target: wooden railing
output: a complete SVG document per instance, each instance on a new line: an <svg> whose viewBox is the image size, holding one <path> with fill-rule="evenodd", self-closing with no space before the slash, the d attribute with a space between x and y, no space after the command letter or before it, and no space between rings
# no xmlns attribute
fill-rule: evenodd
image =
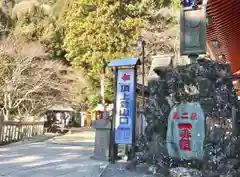
<svg viewBox="0 0 240 177"><path fill-rule="evenodd" d="M6 121L2 121L4 122L0 122L0 145L7 144L12 142L16 142L21 140L25 137L30 137L43 134L44 126L44 122L24 122Z"/></svg>

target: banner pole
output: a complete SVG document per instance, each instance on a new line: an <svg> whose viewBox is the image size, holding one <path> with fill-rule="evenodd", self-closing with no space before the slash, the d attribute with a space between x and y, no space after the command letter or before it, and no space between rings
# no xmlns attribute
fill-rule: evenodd
<svg viewBox="0 0 240 177"><path fill-rule="evenodd" d="M137 78L136 80L137 76L137 70L135 65L134 70L134 81L133 90L134 98L133 96L134 100L133 101L134 107L133 112L134 110L133 114L132 125L132 160L134 160L136 152L136 92Z"/></svg>
<svg viewBox="0 0 240 177"><path fill-rule="evenodd" d="M112 124L112 138L111 153L111 164L115 164L116 158L116 149L115 145L116 147L115 142L115 131L116 117L117 113L116 112L116 104L117 88L117 83L118 73L118 69L116 66L115 73L115 92L114 107L113 111Z"/></svg>

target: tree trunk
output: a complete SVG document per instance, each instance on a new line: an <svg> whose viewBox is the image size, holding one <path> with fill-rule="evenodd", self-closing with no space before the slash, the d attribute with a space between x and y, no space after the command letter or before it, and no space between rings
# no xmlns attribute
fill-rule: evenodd
<svg viewBox="0 0 240 177"><path fill-rule="evenodd" d="M10 102L10 98L9 93L5 93L4 96L4 106L2 110L2 111L4 118L5 121L9 120L9 109L10 107L8 106L11 106L9 100Z"/></svg>
<svg viewBox="0 0 240 177"><path fill-rule="evenodd" d="M0 144L2 141L2 137L3 125L4 117L2 111L0 113Z"/></svg>
<svg viewBox="0 0 240 177"><path fill-rule="evenodd" d="M9 119L9 110L5 108L3 112L4 120L4 121L8 121Z"/></svg>

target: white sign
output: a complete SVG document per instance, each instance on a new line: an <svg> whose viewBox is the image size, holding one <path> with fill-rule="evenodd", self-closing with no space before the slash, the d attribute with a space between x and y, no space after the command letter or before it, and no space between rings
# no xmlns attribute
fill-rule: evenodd
<svg viewBox="0 0 240 177"><path fill-rule="evenodd" d="M135 85L134 87L136 76L135 78L135 73L134 69L120 69L122 70L118 70L117 85L116 102L116 108L115 139L115 143L118 144L132 144L132 134L134 114L135 110L134 111L135 105L134 107L135 91Z"/></svg>

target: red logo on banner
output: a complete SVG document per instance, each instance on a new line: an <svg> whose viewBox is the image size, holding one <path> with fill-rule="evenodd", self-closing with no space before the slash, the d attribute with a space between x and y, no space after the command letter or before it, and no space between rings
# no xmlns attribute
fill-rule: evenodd
<svg viewBox="0 0 240 177"><path fill-rule="evenodd" d="M191 116L191 120L197 120L198 115L196 114L198 113L192 113Z"/></svg>
<svg viewBox="0 0 240 177"><path fill-rule="evenodd" d="M181 119L184 120L188 120L188 113L187 112L183 112L181 116ZM198 117L197 113L193 112L192 114L191 112L191 120L197 120L198 118ZM179 120L180 118L178 112L174 112L173 115L173 120Z"/></svg>
<svg viewBox="0 0 240 177"><path fill-rule="evenodd" d="M192 129L192 125L190 124L179 124L178 127L180 131L180 142L179 140L180 149L186 151L192 151L191 144L191 139L190 141L191 135L191 134L190 130Z"/></svg>
<svg viewBox="0 0 240 177"><path fill-rule="evenodd" d="M173 114L173 118L174 120L178 120L179 118L178 112L174 112Z"/></svg>
<svg viewBox="0 0 240 177"><path fill-rule="evenodd" d="M126 81L130 80L130 76L132 75L125 73L124 73L122 77L120 78L124 81Z"/></svg>
<svg viewBox="0 0 240 177"><path fill-rule="evenodd" d="M188 113L187 112L183 112L182 115L182 117L180 118L184 119L188 119Z"/></svg>

